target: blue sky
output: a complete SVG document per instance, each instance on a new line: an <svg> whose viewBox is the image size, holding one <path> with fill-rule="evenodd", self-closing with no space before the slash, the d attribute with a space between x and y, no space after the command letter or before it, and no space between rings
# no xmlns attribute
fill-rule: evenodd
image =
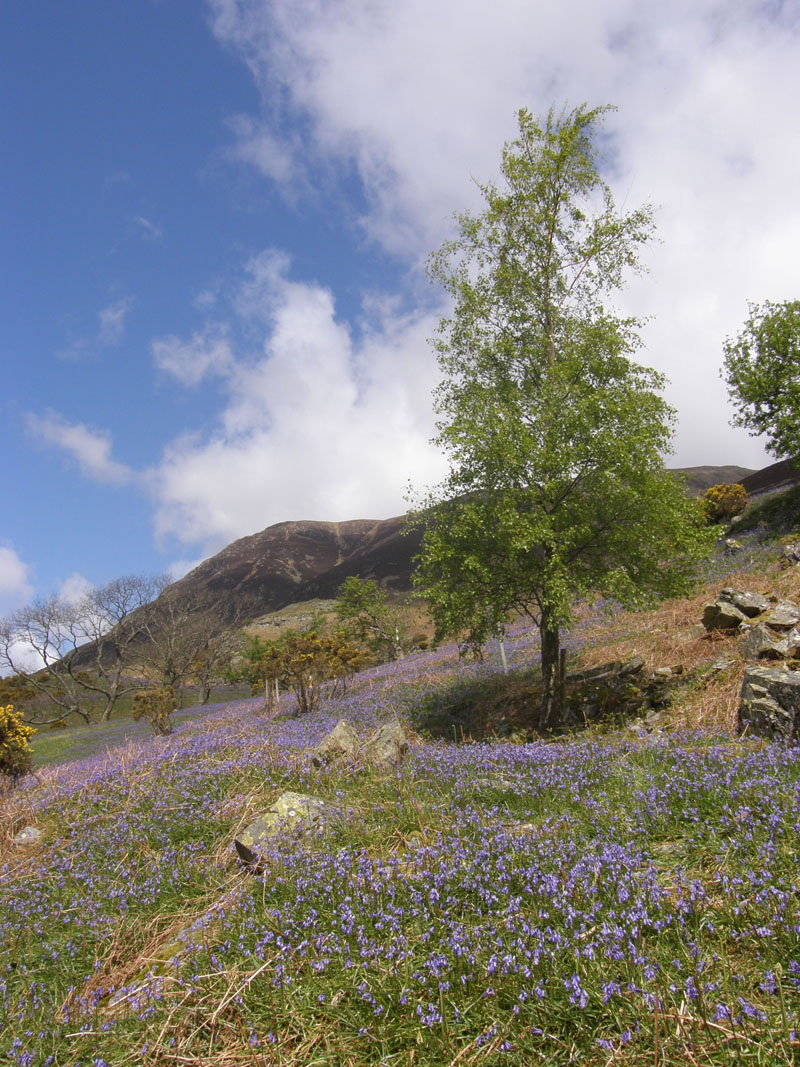
<svg viewBox="0 0 800 1067"><path fill-rule="evenodd" d="M439 480L443 464L430 445L435 361L427 341L444 306L424 275L424 259L451 232L453 212L478 204L473 178L492 179L521 105L539 113L564 103L616 104L606 130L618 204L654 203L660 241L647 250L649 274L627 287L622 309L648 318L641 358L670 377L668 398L680 415L672 464L734 463L756 467L769 461L760 443L727 425L731 412L719 374L722 341L742 326L749 301L796 299L800 212L795 180L800 167L800 4L795 2L574 0L550 6L523 0L245 0L28 0L4 5L0 18L0 185L3 519L0 528L0 613L37 596L74 592L125 573L181 572L234 539L286 519L384 517L402 511L408 481L420 488Z"/></svg>

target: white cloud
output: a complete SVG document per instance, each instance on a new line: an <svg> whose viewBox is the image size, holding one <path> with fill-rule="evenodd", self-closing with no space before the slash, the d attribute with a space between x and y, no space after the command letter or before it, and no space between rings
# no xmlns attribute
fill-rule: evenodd
<svg viewBox="0 0 800 1067"><path fill-rule="evenodd" d="M224 324L210 324L202 331L195 332L190 341L185 342L173 335L158 339L152 345L153 360L158 368L172 375L185 385L196 386L208 375L225 375L233 365L233 355Z"/></svg>
<svg viewBox="0 0 800 1067"><path fill-rule="evenodd" d="M471 176L485 181L497 175L502 143L514 135L514 114L521 105L539 113L565 102L615 103L620 111L607 122L610 174L620 203L631 208L648 199L657 205L660 245L650 249L651 277L630 286L624 308L657 318L646 330L643 358L673 379L669 396L682 415L675 463L765 462L762 445L727 425L731 412L719 373L722 340L742 325L748 300L796 296L796 251L800 230L800 209L794 179L800 164L800 62L800 26L796 5L743 0L722 6L715 0L677 0L672 5L642 4L636 0L569 0L557 5L532 5L526 0L437 0L405 0L393 5L377 0L210 0L212 26L219 40L248 63L263 98L260 115L237 119L240 155L295 195L311 174L356 169L369 205L362 221L366 234L380 245L415 265L445 237L453 212L478 203Z"/></svg>
<svg viewBox="0 0 800 1067"><path fill-rule="evenodd" d="M436 322L429 314L406 316L387 312L377 328L365 318L356 341L350 328L337 320L332 294L321 286L289 280L287 258L271 251L250 260L246 278L235 293L233 316L261 330L261 351L225 364L226 405L215 430L208 437L188 436L174 441L151 478L157 504L157 533L214 550L235 538L288 518L346 519L356 517L384 517L404 509L404 493L410 478L420 487L441 476L441 462L427 443L434 429L429 397L434 383L434 366L426 341Z"/></svg>
<svg viewBox="0 0 800 1067"><path fill-rule="evenodd" d="M150 220L143 216L136 216L133 221L139 228L139 232L143 238L151 240L159 240L162 236L162 230Z"/></svg>
<svg viewBox="0 0 800 1067"><path fill-rule="evenodd" d="M97 339L99 344L105 347L117 346L123 337L126 317L132 305L132 300L128 298L123 298L109 305L98 313L99 325Z"/></svg>
<svg viewBox="0 0 800 1067"><path fill-rule="evenodd" d="M33 590L30 580L30 565L25 563L13 548L7 545L0 545L0 613L5 613L17 607L32 595Z"/></svg>
<svg viewBox="0 0 800 1067"><path fill-rule="evenodd" d="M56 595L70 605L79 603L94 587L93 583L77 572L74 572L61 582L57 588Z"/></svg>
<svg viewBox="0 0 800 1067"><path fill-rule="evenodd" d="M138 477L132 469L113 459L111 434L107 431L94 429L81 423L74 424L51 412L44 416L30 414L27 418L29 432L40 442L57 448L61 453L77 462L83 475L99 483L121 486L135 481Z"/></svg>

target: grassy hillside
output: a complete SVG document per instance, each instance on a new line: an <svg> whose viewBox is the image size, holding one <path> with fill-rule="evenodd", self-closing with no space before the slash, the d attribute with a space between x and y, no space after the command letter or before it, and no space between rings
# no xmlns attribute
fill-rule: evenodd
<svg viewBox="0 0 800 1067"><path fill-rule="evenodd" d="M732 736L743 663L733 640L687 637L707 597L726 584L800 597L799 569L778 573L768 549L755 547L741 558L717 561L697 597L631 615L605 603L585 606L568 642L574 667L643 654L649 667L683 667L665 731L640 738L611 719L570 738L522 743L494 740L505 721L524 730L536 657L536 635L520 629L508 643L512 675L501 677L498 662L462 664L451 645L361 674L348 693L309 718L264 719L255 700L215 708L181 723L172 738L134 740L85 760L44 767L4 802L0 858L0 1062L30 1065L284 1065L647 1064L789 1064L800 1052L800 898L798 872L800 761L797 751ZM394 715L418 730L434 711L487 741L457 744L418 738L400 772L384 773L359 762L314 770L308 751L344 716L363 734ZM286 789L318 795L346 809L346 822L315 842L277 842L256 874L235 859L232 837ZM22 848L10 840L26 824L42 830L40 843Z"/></svg>

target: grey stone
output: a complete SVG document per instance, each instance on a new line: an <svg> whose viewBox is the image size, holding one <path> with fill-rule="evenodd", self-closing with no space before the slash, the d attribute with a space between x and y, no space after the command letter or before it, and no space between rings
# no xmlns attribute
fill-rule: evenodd
<svg viewBox="0 0 800 1067"><path fill-rule="evenodd" d="M790 566L794 564L800 563L800 543L782 546L781 561L785 566Z"/></svg>
<svg viewBox="0 0 800 1067"><path fill-rule="evenodd" d="M713 662L710 669L713 672L718 672L725 671L733 665L735 661L733 658L723 655Z"/></svg>
<svg viewBox="0 0 800 1067"><path fill-rule="evenodd" d="M12 839L12 843L16 845L26 846L38 843L42 837L42 832L38 827L31 825L26 825L23 829L16 834Z"/></svg>
<svg viewBox="0 0 800 1067"><path fill-rule="evenodd" d="M409 741L402 725L399 721L395 720L383 725L374 732L368 740L365 747L365 756L376 765L388 768L400 766L409 751Z"/></svg>
<svg viewBox="0 0 800 1067"><path fill-rule="evenodd" d="M702 620L703 625L707 631L731 631L739 628L748 617L741 610L731 603L721 599L712 604L709 604L705 607Z"/></svg>
<svg viewBox="0 0 800 1067"><path fill-rule="evenodd" d="M795 743L800 742L800 671L755 666L747 668L742 688L737 731L755 736Z"/></svg>
<svg viewBox="0 0 800 1067"><path fill-rule="evenodd" d="M518 787L518 783L501 775L491 775L477 778L473 783L476 790L481 792L486 791L511 792L516 791Z"/></svg>
<svg viewBox="0 0 800 1067"><path fill-rule="evenodd" d="M245 862L253 864L258 862L260 851L273 840L286 836L299 839L321 833L331 825L341 821L344 815L341 809L320 798L286 791L273 804L270 809L253 822L235 838L234 845L239 855Z"/></svg>
<svg viewBox="0 0 800 1067"><path fill-rule="evenodd" d="M724 542L724 554L727 556L731 556L739 553L744 550L744 545L739 541L733 538L727 538Z"/></svg>
<svg viewBox="0 0 800 1067"><path fill-rule="evenodd" d="M790 631L800 623L800 609L794 602L787 600L778 603L770 613L762 620L772 629L781 632Z"/></svg>
<svg viewBox="0 0 800 1067"><path fill-rule="evenodd" d="M644 656L637 655L622 666L618 672L619 677L625 677L640 673L643 669L646 662Z"/></svg>
<svg viewBox="0 0 800 1067"><path fill-rule="evenodd" d="M676 636L677 640L681 643L687 643L698 639L704 637L707 632L706 628L701 622L679 632Z"/></svg>
<svg viewBox="0 0 800 1067"><path fill-rule="evenodd" d="M731 603L749 618L753 618L769 610L773 604L766 596L750 592L741 592L731 588L727 588L722 591L720 599Z"/></svg>
<svg viewBox="0 0 800 1067"><path fill-rule="evenodd" d="M653 671L653 677L657 679L667 679L673 677L673 672L672 668L668 667L661 667Z"/></svg>
<svg viewBox="0 0 800 1067"><path fill-rule="evenodd" d="M345 719L339 721L335 728L324 738L311 755L311 761L315 767L319 767L338 758L354 759L358 755L361 745L360 739L354 727Z"/></svg>
<svg viewBox="0 0 800 1067"><path fill-rule="evenodd" d="M742 649L746 657L752 659L774 659L778 660L786 658L789 652L787 639L778 637L776 633L763 624L758 624L748 632L742 643Z"/></svg>

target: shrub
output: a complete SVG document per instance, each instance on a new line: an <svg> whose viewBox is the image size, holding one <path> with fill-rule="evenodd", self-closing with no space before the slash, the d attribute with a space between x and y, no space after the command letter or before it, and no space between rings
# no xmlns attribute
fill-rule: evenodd
<svg viewBox="0 0 800 1067"><path fill-rule="evenodd" d="M730 519L742 512L748 504L749 496L743 485L739 483L724 483L710 487L701 499L702 506L708 523L713 524Z"/></svg>
<svg viewBox="0 0 800 1067"><path fill-rule="evenodd" d="M10 704L6 706L0 705L0 775L13 779L24 776L30 769L32 754L29 739L37 731L23 722L19 713L15 711L14 706Z"/></svg>
<svg viewBox="0 0 800 1067"><path fill-rule="evenodd" d="M156 736L167 736L173 733L171 715L176 703L175 692L171 686L152 686L154 687L138 690L134 695L132 716L135 720L148 719Z"/></svg>

